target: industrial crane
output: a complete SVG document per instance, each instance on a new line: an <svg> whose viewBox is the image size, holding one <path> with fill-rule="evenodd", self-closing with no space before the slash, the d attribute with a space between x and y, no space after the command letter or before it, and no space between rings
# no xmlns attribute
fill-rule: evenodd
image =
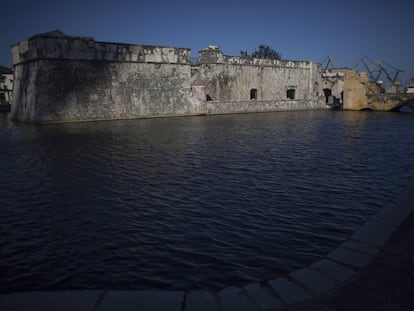
<svg viewBox="0 0 414 311"><path fill-rule="evenodd" d="M325 70L330 68L332 68L330 69L335 68L334 61L333 63L333 59L329 54L324 60L322 63L322 68ZM326 65L325 63L326 61Z"/></svg>
<svg viewBox="0 0 414 311"><path fill-rule="evenodd" d="M365 56L361 56L358 60L352 69L356 70L362 63L366 70L371 80L375 82L379 81L383 72L386 77L390 82L394 84L397 80L400 73L405 71L404 70L398 69L380 60L375 62L371 60Z"/></svg>

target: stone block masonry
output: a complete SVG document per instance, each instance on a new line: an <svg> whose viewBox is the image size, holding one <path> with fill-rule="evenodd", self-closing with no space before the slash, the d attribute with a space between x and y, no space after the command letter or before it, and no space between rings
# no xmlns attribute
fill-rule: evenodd
<svg viewBox="0 0 414 311"><path fill-rule="evenodd" d="M188 73L183 66L174 64L162 64L156 65L144 63L122 63L73 60L69 62L65 60L37 60L23 66L18 66L16 72L17 83L15 93L15 101L12 110L12 117L16 120L41 122L74 121L108 119L127 119L131 118L184 115L198 114L197 107L190 95L190 89Z"/></svg>
<svg viewBox="0 0 414 311"><path fill-rule="evenodd" d="M196 68L190 64L190 49L180 48L100 42L88 37L78 37L68 36L58 31L34 36L13 46L12 51L15 68L15 83L11 115L14 120L37 123L84 121L215 114L317 109L326 108L319 89L320 81L320 65L312 62L274 61L225 56L216 48L200 51L200 63Z"/></svg>
<svg viewBox="0 0 414 311"><path fill-rule="evenodd" d="M207 86L206 91L212 101L238 101L255 100L259 101L263 100L267 101L276 100L280 101L287 100L304 100L308 101L312 100L317 101L321 93L319 89L321 84L321 70L320 65L312 62L302 61L290 61L247 58L222 55L221 50L204 50L199 52L198 78L204 80Z"/></svg>
<svg viewBox="0 0 414 311"><path fill-rule="evenodd" d="M107 43L97 42L90 38L71 37L56 32L33 37L12 47L14 65L16 65L14 99L11 111L13 120L41 123L67 121L75 121L141 118L148 117L194 115L204 113L199 101L193 98L191 87L190 49Z"/></svg>
<svg viewBox="0 0 414 311"><path fill-rule="evenodd" d="M206 86L207 110L209 114L241 113L321 109L326 109L321 87L321 66L315 62L261 59L231 56L225 56L217 46L211 46L207 49L199 52L199 65L193 69L193 79L203 80Z"/></svg>

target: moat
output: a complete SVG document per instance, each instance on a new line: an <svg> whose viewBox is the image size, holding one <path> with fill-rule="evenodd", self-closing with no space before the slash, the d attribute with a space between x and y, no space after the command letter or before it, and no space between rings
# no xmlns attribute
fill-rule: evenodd
<svg viewBox="0 0 414 311"><path fill-rule="evenodd" d="M305 111L255 114L42 125L33 125L11 122L7 114L0 115L0 168L1 174L0 201L0 247L2 251L0 262L0 287L2 292L48 289L157 289L220 288L278 277L321 258L348 237L408 183L414 172L414 115L410 113L383 113L339 111Z"/></svg>

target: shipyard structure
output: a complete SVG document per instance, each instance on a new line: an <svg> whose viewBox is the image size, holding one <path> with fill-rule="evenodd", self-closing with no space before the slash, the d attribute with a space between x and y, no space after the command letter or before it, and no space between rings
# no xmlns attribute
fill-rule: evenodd
<svg viewBox="0 0 414 311"><path fill-rule="evenodd" d="M225 56L217 46L212 46L199 52L198 64L192 64L190 60L190 49L181 48L100 42L88 37L67 36L59 31L37 35L12 46L13 63L15 67L14 88L11 116L14 120L37 123L64 122L198 115L316 109L327 109L322 87L321 65L315 62L260 59L245 57Z"/></svg>

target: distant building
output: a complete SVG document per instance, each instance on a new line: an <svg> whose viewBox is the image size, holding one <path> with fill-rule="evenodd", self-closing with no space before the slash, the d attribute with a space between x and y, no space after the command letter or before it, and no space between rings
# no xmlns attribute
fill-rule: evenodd
<svg viewBox="0 0 414 311"><path fill-rule="evenodd" d="M412 81L409 85L406 91L408 93L414 93L414 81Z"/></svg>
<svg viewBox="0 0 414 311"><path fill-rule="evenodd" d="M384 86L385 93L404 93L405 91L405 87L398 82L395 82L392 84Z"/></svg>
<svg viewBox="0 0 414 311"><path fill-rule="evenodd" d="M0 105L8 105L11 103L13 88L13 70L9 68L2 66L0 66Z"/></svg>

